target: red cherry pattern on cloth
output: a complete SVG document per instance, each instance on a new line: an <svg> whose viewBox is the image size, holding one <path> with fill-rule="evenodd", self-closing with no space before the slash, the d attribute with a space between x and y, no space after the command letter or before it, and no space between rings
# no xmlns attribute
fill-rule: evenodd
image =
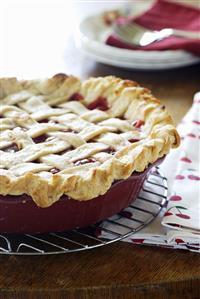
<svg viewBox="0 0 200 299"><path fill-rule="evenodd" d="M187 137L196 138L197 136L193 133L189 133L188 132Z"/></svg>
<svg viewBox="0 0 200 299"><path fill-rule="evenodd" d="M165 212L164 216L172 216L174 214L171 212L167 212L169 211Z"/></svg>
<svg viewBox="0 0 200 299"><path fill-rule="evenodd" d="M192 160L187 157L182 157L180 160L180 161L188 163L192 163Z"/></svg>
<svg viewBox="0 0 200 299"><path fill-rule="evenodd" d="M180 213L176 213L178 214L174 214L177 216L184 219L190 219L190 216L185 214Z"/></svg>
<svg viewBox="0 0 200 299"><path fill-rule="evenodd" d="M184 180L185 178L185 176L181 175L176 175L175 178L177 180Z"/></svg>
<svg viewBox="0 0 200 299"><path fill-rule="evenodd" d="M171 201L181 201L182 199L182 197L178 195L173 195L168 199Z"/></svg>
<svg viewBox="0 0 200 299"><path fill-rule="evenodd" d="M199 128L200 122L198 108L193 106L193 116L188 117L188 116L181 121L181 125L179 127L179 131L181 138L181 144L179 153L179 161L177 161L177 170L174 174L174 179L172 191L169 201L168 207L166 213L164 214L164 218L167 217L163 222L165 225L165 220L167 225L172 227L174 226L181 227L185 225L190 226L188 227L195 225L195 217L198 217L198 213L195 212L193 217L193 209L194 209L192 204L199 195L197 189L199 185L200 180L200 176L196 168L199 162L198 152L198 148L200 145L200 134ZM194 100L195 103L200 103L200 99L199 97ZM182 206L178 206L179 203ZM193 190L195 192L193 195Z"/></svg>
<svg viewBox="0 0 200 299"><path fill-rule="evenodd" d="M142 244L144 243L145 239L131 239L133 243Z"/></svg>
<svg viewBox="0 0 200 299"><path fill-rule="evenodd" d="M182 210L186 210L184 211L189 210L186 207L182 206L173 206L171 207L165 212L164 216L169 216L176 215L178 217L186 220L192 218L189 215L184 212L183 214ZM179 212L177 213L175 213L175 214L171 211L174 210ZM177 198L179 198L178 195ZM180 201L182 199L181 197ZM175 194L174 196L176 196Z"/></svg>
<svg viewBox="0 0 200 299"><path fill-rule="evenodd" d="M188 133L188 134L184 136L180 136L180 139L183 140L187 137L190 138L195 138L193 139L197 138L200 138L200 136L195 135L197 134L192 133Z"/></svg>
<svg viewBox="0 0 200 299"><path fill-rule="evenodd" d="M178 245L179 244L185 243L186 242L181 239L177 238L176 237L175 241Z"/></svg>
<svg viewBox="0 0 200 299"><path fill-rule="evenodd" d="M179 174L175 176L175 180L182 180L186 179L186 178L191 180L198 181L200 180L200 176L195 175L191 174L186 176L188 177L186 177L183 175Z"/></svg>
<svg viewBox="0 0 200 299"><path fill-rule="evenodd" d="M195 175L188 175L188 179L198 181L200 180L200 177Z"/></svg>
<svg viewBox="0 0 200 299"><path fill-rule="evenodd" d="M200 125L200 121L196 120L192 120L192 123L195 124Z"/></svg>

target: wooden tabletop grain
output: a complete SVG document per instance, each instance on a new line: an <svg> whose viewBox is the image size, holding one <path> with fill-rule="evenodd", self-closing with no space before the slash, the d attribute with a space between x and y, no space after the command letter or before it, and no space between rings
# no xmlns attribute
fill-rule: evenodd
<svg viewBox="0 0 200 299"><path fill-rule="evenodd" d="M200 255L185 251L135 245L123 242L118 242L96 249L78 253L36 257L26 256L12 256L0 255L0 299L27 299L31 298L38 299L56 299L60 298L79 299L102 299L107 298L112 299L125 298L130 299L135 298L156 299L179 298L196 299L200 298ZM71 36L67 36L62 68L56 70L79 76L84 79L91 76L98 76L115 75L123 78L135 80L142 85L151 89L154 95L162 100L172 115L177 124L191 106L194 93L200 89L200 65L175 70L149 71L133 71L112 67L97 63L91 59L81 54L75 47ZM33 55L34 49L32 53L26 52L27 70L31 66L37 71L35 64L36 59ZM14 75L8 67L4 73ZM51 61L46 68L51 70ZM17 57L10 55L14 62ZM17 63L15 70L19 71Z"/></svg>

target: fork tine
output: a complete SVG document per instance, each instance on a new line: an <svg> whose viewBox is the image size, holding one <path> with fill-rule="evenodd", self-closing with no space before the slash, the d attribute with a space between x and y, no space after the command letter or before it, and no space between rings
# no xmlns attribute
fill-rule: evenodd
<svg viewBox="0 0 200 299"><path fill-rule="evenodd" d="M127 34L131 35L135 34L136 30L135 30L134 26L133 26L130 24L126 26L126 30Z"/></svg>
<svg viewBox="0 0 200 299"><path fill-rule="evenodd" d="M127 31L127 33L132 34L132 35L136 33L144 34L142 33L144 33L144 29L143 31L142 27L138 26L136 26L130 23L131 24L129 24L125 26Z"/></svg>
<svg viewBox="0 0 200 299"><path fill-rule="evenodd" d="M132 30L131 30L125 26L118 26L117 28L116 26L115 32L121 36L127 35L125 36L130 37L132 36Z"/></svg>
<svg viewBox="0 0 200 299"><path fill-rule="evenodd" d="M135 23L134 24L132 23L128 23L127 27L128 27L133 30L133 29L141 32L145 32L149 30L145 28L140 25L139 25Z"/></svg>
<svg viewBox="0 0 200 299"><path fill-rule="evenodd" d="M155 41L155 35L150 38L149 34L153 34L153 32L148 31L144 31L143 27L139 25L130 23L126 23L128 24L120 25L115 24L114 28L114 32L120 39L125 41L126 42L136 45L142 45L140 46L146 45Z"/></svg>
<svg viewBox="0 0 200 299"><path fill-rule="evenodd" d="M148 30L146 30L141 26L137 24L128 23L124 25L116 25L116 28L121 30L121 32L123 31L125 33L130 33L134 32L134 33L136 32L143 33L147 31Z"/></svg>

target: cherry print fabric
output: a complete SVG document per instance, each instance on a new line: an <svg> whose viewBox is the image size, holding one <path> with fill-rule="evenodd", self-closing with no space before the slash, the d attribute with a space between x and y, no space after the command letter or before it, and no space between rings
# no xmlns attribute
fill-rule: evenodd
<svg viewBox="0 0 200 299"><path fill-rule="evenodd" d="M169 198L169 204L163 219L162 224L171 227L175 225L180 226L180 230L184 228L196 232L196 231L200 233L200 92L195 96L193 105L191 109L184 118L178 128L178 130L182 140L181 145L176 152L176 163L177 167L175 172L175 176L172 175L172 189ZM169 165L173 163L175 157L173 151L163 166L165 168L165 172L168 177L170 173L170 169Z"/></svg>
<svg viewBox="0 0 200 299"><path fill-rule="evenodd" d="M168 197L169 201L167 206L152 223L140 231L123 240L129 242L136 244L142 244L159 246L177 249L183 249L196 252L200 252L200 91L195 95L192 107L183 119L178 128L179 133L182 141L179 148L171 151L171 152L160 167L162 173L164 173L168 180L169 195ZM105 222L104 227L112 230L110 223ZM130 208L127 208L125 212L132 216ZM138 216L134 214L135 219ZM106 237L110 237L108 233ZM122 223L125 224L126 220Z"/></svg>

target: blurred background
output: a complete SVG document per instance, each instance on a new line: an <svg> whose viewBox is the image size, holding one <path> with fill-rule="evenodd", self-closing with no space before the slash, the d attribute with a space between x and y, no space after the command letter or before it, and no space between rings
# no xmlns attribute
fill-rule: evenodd
<svg viewBox="0 0 200 299"><path fill-rule="evenodd" d="M102 10L111 9L123 5L126 1L76 1L54 0L0 0L0 32L1 36L0 59L0 76L16 76L26 78L45 76L51 75L57 72L63 72L72 73L80 76L81 68L85 68L83 58L74 58L74 53L75 49L73 35L78 22L88 14L97 13Z"/></svg>
<svg viewBox="0 0 200 299"><path fill-rule="evenodd" d="M126 9L131 7L132 13L136 14L146 9L154 1L150 0L117 1L111 0L92 1L54 0L0 0L0 32L1 36L0 59L0 76L15 76L27 78L30 77L47 76L62 71L84 76L85 68L93 67L87 57L87 66L85 63L85 56L77 57L73 51L76 51L73 38L77 24L88 15L96 14L101 12L119 8ZM198 5L200 1L187 0L183 1L178 0L178 2L184 2L191 4Z"/></svg>

